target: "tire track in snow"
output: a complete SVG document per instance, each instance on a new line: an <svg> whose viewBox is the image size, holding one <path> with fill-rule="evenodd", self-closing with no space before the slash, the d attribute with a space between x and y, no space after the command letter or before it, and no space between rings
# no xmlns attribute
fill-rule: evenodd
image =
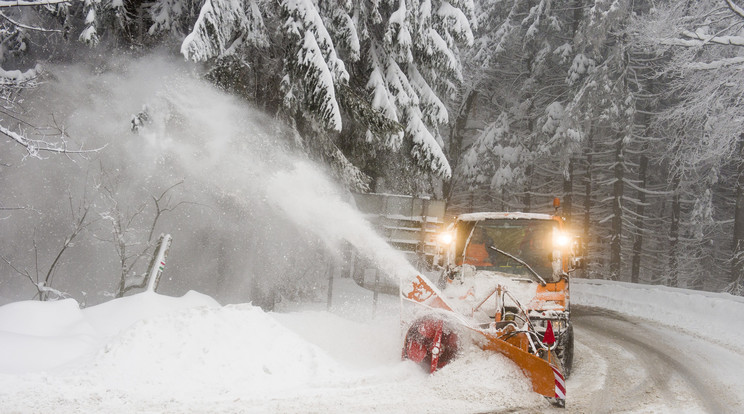
<svg viewBox="0 0 744 414"><path fill-rule="evenodd" d="M663 408L669 409L678 408L684 411L701 410L712 413L730 412L731 408L722 402L718 390L722 389L716 378L705 376L695 368L692 359L696 357L674 346L675 339L682 334L649 322L636 323L617 313L597 308L573 307L572 316L577 331L576 340L600 354L606 361L609 368L600 391L587 394L580 389L574 389L577 404L573 408L580 412L617 412Z"/></svg>

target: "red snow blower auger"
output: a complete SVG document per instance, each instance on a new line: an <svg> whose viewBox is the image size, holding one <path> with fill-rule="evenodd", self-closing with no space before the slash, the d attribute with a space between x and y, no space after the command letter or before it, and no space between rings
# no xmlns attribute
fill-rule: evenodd
<svg viewBox="0 0 744 414"><path fill-rule="evenodd" d="M457 334L451 325L436 317L428 316L415 320L408 330L405 339L403 351L403 358L409 359L420 364L431 373L443 367L455 357L459 348Z"/></svg>

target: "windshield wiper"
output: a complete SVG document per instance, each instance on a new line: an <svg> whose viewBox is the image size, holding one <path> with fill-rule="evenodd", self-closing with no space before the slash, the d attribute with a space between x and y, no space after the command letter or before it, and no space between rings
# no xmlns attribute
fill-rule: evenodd
<svg viewBox="0 0 744 414"><path fill-rule="evenodd" d="M533 269L523 260L511 254L499 249L494 246L488 246L492 249L514 260L523 265L538 279L542 286L546 286L547 282Z"/></svg>

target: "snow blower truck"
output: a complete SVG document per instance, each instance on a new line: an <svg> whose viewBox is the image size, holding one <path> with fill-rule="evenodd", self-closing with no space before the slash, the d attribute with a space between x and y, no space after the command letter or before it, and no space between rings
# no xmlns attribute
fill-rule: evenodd
<svg viewBox="0 0 744 414"><path fill-rule="evenodd" d="M572 239L564 228L564 219L557 214L559 202L555 201L557 215L500 212L462 214L440 236L440 279L436 285L421 274L401 282L401 294L404 300L416 303L415 308L428 308L407 329L403 347L403 357L423 365L432 374L456 357L466 336L482 349L501 353L512 360L531 382L534 391L546 397L554 405L564 408L566 395L565 379L570 373L573 357L573 330L569 316L569 276L572 271L582 266L577 239Z"/></svg>

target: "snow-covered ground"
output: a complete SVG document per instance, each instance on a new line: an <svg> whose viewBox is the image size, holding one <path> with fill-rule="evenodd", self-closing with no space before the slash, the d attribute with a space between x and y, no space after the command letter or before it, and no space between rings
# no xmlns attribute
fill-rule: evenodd
<svg viewBox="0 0 744 414"><path fill-rule="evenodd" d="M179 299L147 292L82 309L71 299L55 302L17 302L0 307L0 411L4 413L208 413L361 413L365 412L404 413L467 413L505 410L552 411L547 402L530 391L530 385L516 368L503 357L473 349L431 377L411 362L400 360L401 338L399 300L383 295L374 309L371 293L342 278L334 286L333 306L327 311L325 304L306 305L281 303L281 311L267 313L249 304L221 306L209 297L191 291ZM665 322L672 331L685 330L715 342L724 349L740 350L744 299L736 297L673 289L576 279L572 287L573 303L603 308ZM581 389L608 376L591 350L579 344L574 374L568 382L568 412L572 406L571 395L582 396ZM744 375L727 374L731 393L743 391ZM580 407L595 407L591 401ZM732 413L744 407L734 405Z"/></svg>
<svg viewBox="0 0 744 414"><path fill-rule="evenodd" d="M735 296L725 293L714 293L675 288L610 281L585 279L576 279L572 281L571 292L573 303L585 306L594 306L653 321L680 329L689 334L695 335L744 353L744 297ZM741 379L744 381L744 372Z"/></svg>
<svg viewBox="0 0 744 414"><path fill-rule="evenodd" d="M744 313L744 298L735 296L657 286L639 285L617 282L579 279L573 281L571 289L573 303L582 305L571 312L576 331L576 363L573 376L568 382L569 399L566 406L570 411L591 412L698 413L744 413L744 347L741 341L744 324L741 317Z"/></svg>
<svg viewBox="0 0 744 414"><path fill-rule="evenodd" d="M323 304L300 307L295 304L284 304L284 312L267 313L249 304L220 306L212 298L193 292L177 299L147 292L80 310L73 300L54 302L17 302L0 307L0 411L4 413L141 412L198 413L357 412L469 412L544 403L530 391L530 385L506 358L476 350L434 376L428 376L416 364L401 361L399 301L383 294L373 316L372 294L354 285L348 278L335 283L333 307L329 313ZM505 386L511 392L493 392Z"/></svg>

